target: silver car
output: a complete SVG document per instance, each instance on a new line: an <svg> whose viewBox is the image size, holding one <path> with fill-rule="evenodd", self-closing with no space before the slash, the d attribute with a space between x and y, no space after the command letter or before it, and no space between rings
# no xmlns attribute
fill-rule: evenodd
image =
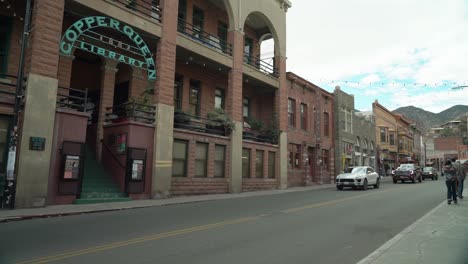
<svg viewBox="0 0 468 264"><path fill-rule="evenodd" d="M367 190L368 186L371 185L375 188L380 188L380 177L377 172L375 172L373 168L369 166L358 166L356 167L350 167L345 170L345 173L339 174L336 178L336 186L338 190L342 190L345 187L361 188L363 190Z"/></svg>

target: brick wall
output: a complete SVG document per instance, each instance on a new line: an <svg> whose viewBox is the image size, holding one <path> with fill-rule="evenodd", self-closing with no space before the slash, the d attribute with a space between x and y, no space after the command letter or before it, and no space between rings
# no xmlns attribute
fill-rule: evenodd
<svg viewBox="0 0 468 264"><path fill-rule="evenodd" d="M26 68L26 72L31 72L53 78L57 78L57 71L59 63L59 44L61 37L65 0L43 0L41 1L34 1L33 4L31 26L34 29L30 36L29 48L26 58L28 68Z"/></svg>
<svg viewBox="0 0 468 264"><path fill-rule="evenodd" d="M463 145L463 141L461 137L442 137L438 138L435 138L434 140L434 144L435 150L442 151L457 151L458 147L461 145Z"/></svg>
<svg viewBox="0 0 468 264"><path fill-rule="evenodd" d="M230 143L229 138L221 136L210 135L194 132L189 132L178 129L174 129L174 139L178 139L187 140L189 143L188 149L186 177L172 177L171 193L174 195L193 194L227 193L229 189L230 167ZM207 170L208 174L203 178L195 178L196 142L208 143L208 153ZM224 178L214 178L215 145L225 145L225 157Z"/></svg>
<svg viewBox="0 0 468 264"><path fill-rule="evenodd" d="M267 144L249 141L243 141L243 148L250 149L250 178L242 178L242 191L254 191L263 190L274 189L278 188L279 180L278 181L279 173L279 154L278 146L274 145ZM257 151L263 151L263 178L258 178L256 174L256 155ZM275 163L275 178L268 178L268 162L269 158L268 156L270 152L274 152L276 156Z"/></svg>

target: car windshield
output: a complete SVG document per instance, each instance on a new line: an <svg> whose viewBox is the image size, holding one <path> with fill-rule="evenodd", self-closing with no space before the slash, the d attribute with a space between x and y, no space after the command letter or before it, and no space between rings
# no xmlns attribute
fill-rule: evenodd
<svg viewBox="0 0 468 264"><path fill-rule="evenodd" d="M414 165L412 164L402 164L401 166L400 164L400 169L414 169Z"/></svg>
<svg viewBox="0 0 468 264"><path fill-rule="evenodd" d="M364 173L366 172L366 168L364 167L356 167L358 168L353 168L352 171L352 173Z"/></svg>
<svg viewBox="0 0 468 264"><path fill-rule="evenodd" d="M423 171L428 172L432 171L432 167L425 167L423 170Z"/></svg>

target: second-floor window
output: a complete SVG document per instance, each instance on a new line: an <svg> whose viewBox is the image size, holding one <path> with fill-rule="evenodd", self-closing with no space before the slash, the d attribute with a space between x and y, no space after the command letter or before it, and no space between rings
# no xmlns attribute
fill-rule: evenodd
<svg viewBox="0 0 468 264"><path fill-rule="evenodd" d="M224 109L224 90L219 88L218 87L215 91L215 108L217 108Z"/></svg>
<svg viewBox="0 0 468 264"><path fill-rule="evenodd" d="M252 57L251 59L253 52L253 41L251 38L247 37L245 37L244 50L244 60L245 62L250 64L252 61Z"/></svg>
<svg viewBox="0 0 468 264"><path fill-rule="evenodd" d="M185 32L185 28L186 16L187 5L186 0L179 0L178 11L178 30L182 32Z"/></svg>
<svg viewBox="0 0 468 264"><path fill-rule="evenodd" d="M9 46L10 42L11 24L11 19L6 17L0 16L0 36L2 36L0 39L0 73L6 73L7 71L8 62Z"/></svg>
<svg viewBox="0 0 468 264"><path fill-rule="evenodd" d="M329 118L329 113L325 112L323 115L324 121L323 119L324 123L323 121L324 129L324 136L328 136L327 137L330 135Z"/></svg>
<svg viewBox="0 0 468 264"><path fill-rule="evenodd" d="M384 128L380 128L380 141L384 143L385 141L386 143L386 129Z"/></svg>
<svg viewBox="0 0 468 264"><path fill-rule="evenodd" d="M182 100L183 82L183 77L179 75L176 75L175 77L174 90L174 106L176 110L181 110L182 108Z"/></svg>
<svg viewBox="0 0 468 264"><path fill-rule="evenodd" d="M244 118L248 118L250 113L250 102L249 98L245 97L243 99L243 116Z"/></svg>
<svg viewBox="0 0 468 264"><path fill-rule="evenodd" d="M289 98L288 101L288 125L291 127L295 127L295 114L296 108L295 110L296 103L294 99Z"/></svg>
<svg viewBox="0 0 468 264"><path fill-rule="evenodd" d="M389 141L390 145L395 145L395 134L393 133L389 133Z"/></svg>
<svg viewBox="0 0 468 264"><path fill-rule="evenodd" d="M201 91L200 86L201 86L200 81L195 80L191 80L190 83L190 95L189 102L190 110L190 114L193 114L199 116L200 114L200 95Z"/></svg>
<svg viewBox="0 0 468 264"><path fill-rule="evenodd" d="M300 112L301 116L301 129L306 130L307 130L307 105L302 103L301 104Z"/></svg>
<svg viewBox="0 0 468 264"><path fill-rule="evenodd" d="M226 52L227 43L228 29L228 25L225 23L221 21L218 21L218 37L220 40L220 46L223 52Z"/></svg>

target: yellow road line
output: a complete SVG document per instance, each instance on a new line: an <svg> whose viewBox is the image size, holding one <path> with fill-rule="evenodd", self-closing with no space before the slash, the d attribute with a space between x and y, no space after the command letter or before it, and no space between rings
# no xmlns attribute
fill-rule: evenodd
<svg viewBox="0 0 468 264"><path fill-rule="evenodd" d="M177 230L153 235L132 239L99 246L92 247L74 251L67 252L51 256L47 256L34 259L26 261L20 262L17 264L33 264L47 263L64 259L76 256L88 254L101 251L113 249L121 247L154 240L186 234L194 232L230 225L241 223L258 219L258 217L248 217L216 223Z"/></svg>
<svg viewBox="0 0 468 264"><path fill-rule="evenodd" d="M311 204L299 207L283 210L280 212L285 213L290 213L304 210L314 208L330 205L339 203L364 197L377 194L380 194L384 192L388 192L398 188L392 188L386 190L358 195L350 197L339 199L324 202Z"/></svg>

